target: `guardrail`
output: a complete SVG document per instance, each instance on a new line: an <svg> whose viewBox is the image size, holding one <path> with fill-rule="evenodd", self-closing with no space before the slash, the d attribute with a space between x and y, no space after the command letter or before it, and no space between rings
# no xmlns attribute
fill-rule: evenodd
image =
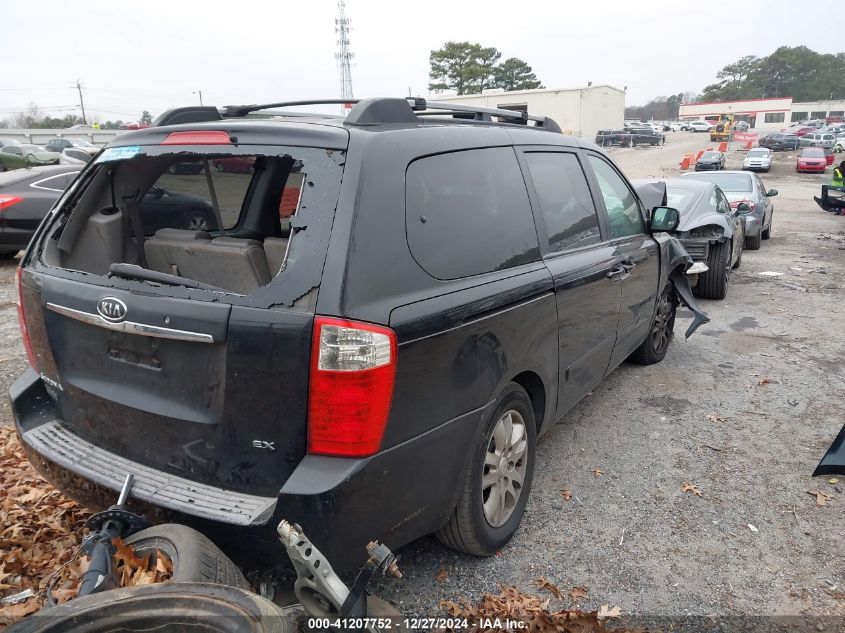
<svg viewBox="0 0 845 633"><path fill-rule="evenodd" d="M125 132L125 130L101 130L89 128L51 129L38 128L30 129L0 128L0 138L16 140L22 143L29 143L39 145L43 145L49 140L56 137L82 140L86 140L98 145L105 145L119 135Z"/></svg>

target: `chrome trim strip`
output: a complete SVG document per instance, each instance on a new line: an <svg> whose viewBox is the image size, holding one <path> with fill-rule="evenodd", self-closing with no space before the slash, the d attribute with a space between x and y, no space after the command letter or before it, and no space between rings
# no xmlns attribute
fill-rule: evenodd
<svg viewBox="0 0 845 633"><path fill-rule="evenodd" d="M214 343L213 337L209 334L179 330L128 321L116 322L110 322L104 319L98 314L94 314L47 302L46 306L49 310L79 321L112 330L144 336L204 343Z"/></svg>

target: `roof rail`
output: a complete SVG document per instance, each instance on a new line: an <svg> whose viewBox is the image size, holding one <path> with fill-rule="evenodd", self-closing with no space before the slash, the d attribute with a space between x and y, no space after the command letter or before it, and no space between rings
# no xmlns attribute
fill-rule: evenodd
<svg viewBox="0 0 845 633"><path fill-rule="evenodd" d="M510 123L533 121L536 128L558 133L562 131L559 125L549 117L530 115L526 112L499 108L488 108L437 101L429 101L421 97L401 98L337 99L319 99L245 105L228 105L220 109L210 106L193 106L173 109L161 114L153 124L157 126L245 117L254 112L276 108L323 105L355 104L345 119L345 123L351 125L379 125L395 123L408 123L416 121L418 116L451 115L455 118L462 118L490 122L496 117ZM302 112L293 116L305 116Z"/></svg>

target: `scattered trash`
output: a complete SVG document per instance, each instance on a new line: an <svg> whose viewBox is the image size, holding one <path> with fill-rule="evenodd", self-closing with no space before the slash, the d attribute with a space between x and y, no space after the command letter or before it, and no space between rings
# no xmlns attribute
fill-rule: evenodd
<svg viewBox="0 0 845 633"><path fill-rule="evenodd" d="M799 403L799 401L795 399L788 399L787 402L792 406L797 406Z"/></svg>
<svg viewBox="0 0 845 633"><path fill-rule="evenodd" d="M707 418L710 422L716 423L714 422L720 422L728 420L730 418L723 416L721 416L717 414L709 414L708 413Z"/></svg>
<svg viewBox="0 0 845 633"><path fill-rule="evenodd" d="M567 501L571 501L573 495L571 489L565 488L560 491L563 498Z"/></svg>
<svg viewBox="0 0 845 633"><path fill-rule="evenodd" d="M445 567L441 567L435 577L435 582L445 582L449 576L448 572Z"/></svg>
<svg viewBox="0 0 845 633"><path fill-rule="evenodd" d="M703 496L702 491L695 485L686 482L681 485L681 489L683 493L691 492L695 496L699 497Z"/></svg>
<svg viewBox="0 0 845 633"><path fill-rule="evenodd" d="M598 467L595 467L593 471L595 477L598 478L605 472Z"/></svg>
<svg viewBox="0 0 845 633"><path fill-rule="evenodd" d="M818 490L811 491L806 491L811 495L815 497L816 503L819 506L823 506L827 505L828 501L836 498L831 495Z"/></svg>
<svg viewBox="0 0 845 633"><path fill-rule="evenodd" d="M774 277L781 276L785 273L773 271L764 271L756 273L761 276L765 276Z"/></svg>
<svg viewBox="0 0 845 633"><path fill-rule="evenodd" d="M758 385L775 384L779 384L779 381L775 379L766 377L758 381Z"/></svg>
<svg viewBox="0 0 845 633"><path fill-rule="evenodd" d="M752 524L748 523L747 526L751 532L752 531L754 533L758 533L759 531L757 527Z"/></svg>
<svg viewBox="0 0 845 633"><path fill-rule="evenodd" d="M10 595L0 599L0 603L5 604L11 605L16 604L36 595L33 589L29 588L18 593Z"/></svg>
<svg viewBox="0 0 845 633"><path fill-rule="evenodd" d="M828 483L832 485L834 485L838 484L840 480L838 478L834 477L830 479Z"/></svg>
<svg viewBox="0 0 845 633"><path fill-rule="evenodd" d="M548 591L554 595L559 599L562 599L562 593L560 589L554 584L549 581L543 577L536 580L539 589Z"/></svg>

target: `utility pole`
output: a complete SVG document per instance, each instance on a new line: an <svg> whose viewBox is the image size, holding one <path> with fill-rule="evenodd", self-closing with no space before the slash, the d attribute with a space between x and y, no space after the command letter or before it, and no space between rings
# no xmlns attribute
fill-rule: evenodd
<svg viewBox="0 0 845 633"><path fill-rule="evenodd" d="M340 68L341 82L341 99L352 99L353 95L351 75L351 61L355 55L350 51L349 44L350 21L345 14L345 0L338 1L339 16L335 20L335 32L339 38L337 40L338 52L334 54ZM342 113L346 113L346 104L342 104Z"/></svg>
<svg viewBox="0 0 845 633"><path fill-rule="evenodd" d="M76 83L76 87L78 91L83 122L83 124L87 124L84 106L83 96L82 92L82 88L79 78Z"/></svg>
<svg viewBox="0 0 845 633"><path fill-rule="evenodd" d="M195 91L193 91L193 94L200 96L199 97L200 104L202 107L203 103L202 95L202 91L203 90L199 89Z"/></svg>

